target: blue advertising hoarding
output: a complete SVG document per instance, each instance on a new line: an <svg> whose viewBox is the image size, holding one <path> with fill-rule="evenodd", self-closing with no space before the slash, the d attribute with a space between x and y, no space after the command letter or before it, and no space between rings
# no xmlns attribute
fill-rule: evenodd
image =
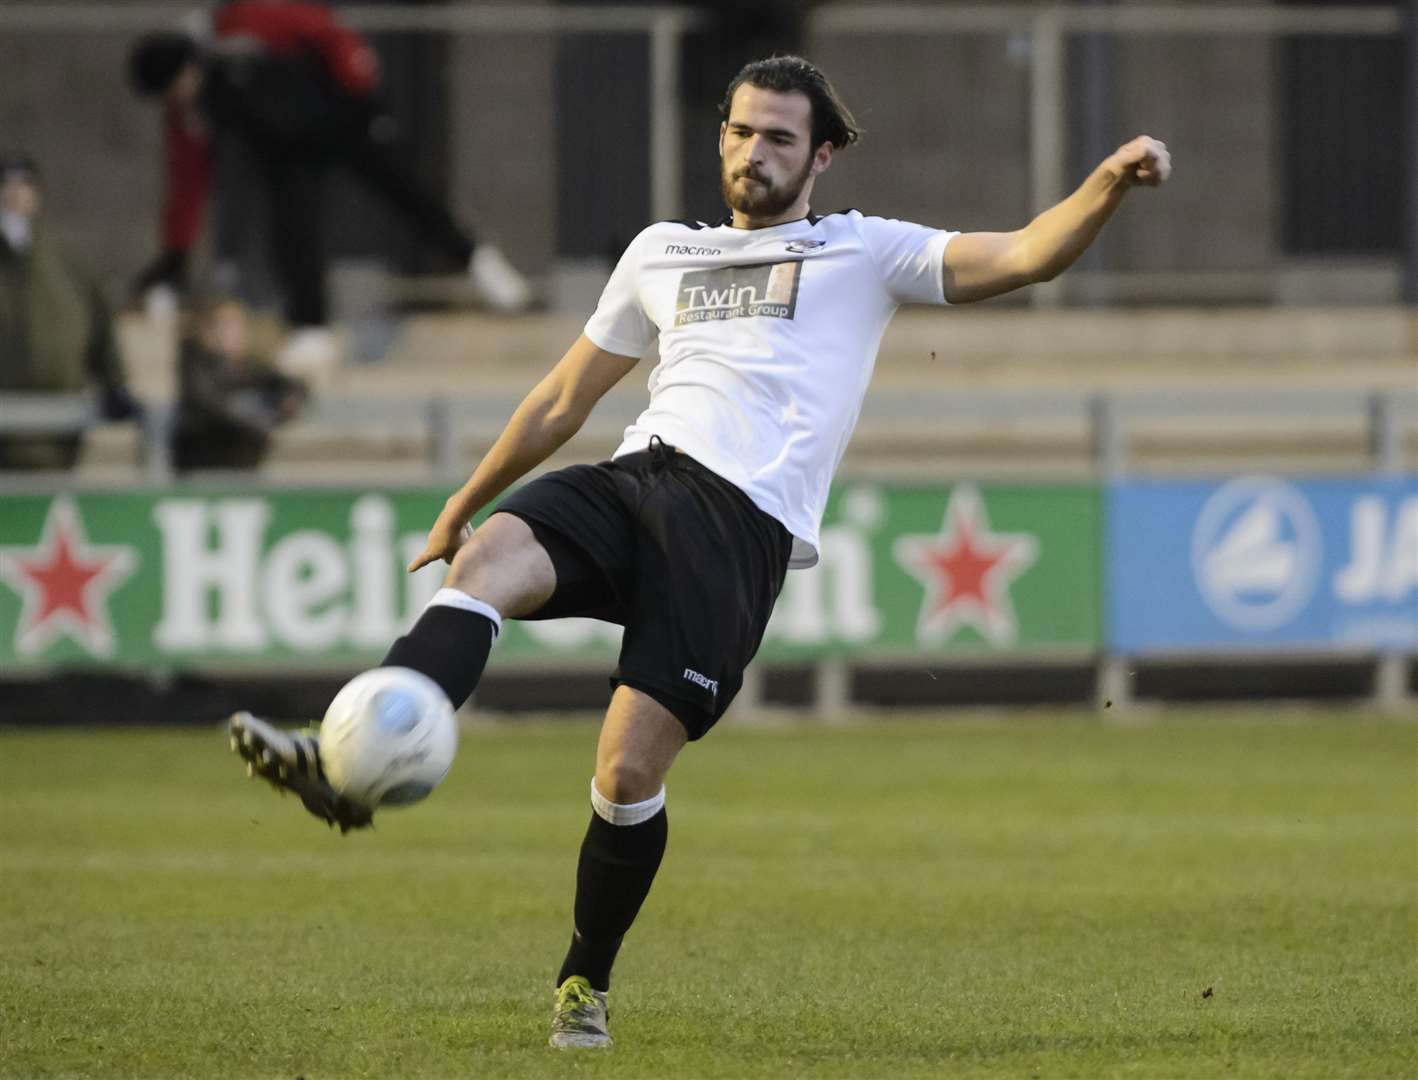
<svg viewBox="0 0 1418 1080"><path fill-rule="evenodd" d="M1112 488L1107 529L1109 647L1117 653L1306 650L1418 653L1418 475L1302 479L1247 475L1224 480L1123 480Z"/></svg>

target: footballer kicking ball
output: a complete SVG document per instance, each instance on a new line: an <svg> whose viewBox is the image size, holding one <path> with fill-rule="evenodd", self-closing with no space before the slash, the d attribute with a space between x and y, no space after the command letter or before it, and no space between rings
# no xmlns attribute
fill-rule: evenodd
<svg viewBox="0 0 1418 1080"><path fill-rule="evenodd" d="M327 780L339 794L371 810L378 807L407 805L425 799L447 774L457 748L457 727L451 703L436 683L422 673L404 667L381 667L359 674L340 690L326 711L320 730L319 755Z"/></svg>

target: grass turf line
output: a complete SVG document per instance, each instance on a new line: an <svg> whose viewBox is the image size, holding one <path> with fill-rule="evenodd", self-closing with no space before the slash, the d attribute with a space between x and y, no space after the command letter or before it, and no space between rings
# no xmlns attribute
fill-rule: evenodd
<svg viewBox="0 0 1418 1080"><path fill-rule="evenodd" d="M562 1056L544 1047L552 978L567 936L575 853L589 811L584 794L596 737L593 725L553 724L467 733L449 781L421 808L380 814L376 832L341 838L242 775L218 731L0 733L0 1076L499 1077L1375 1077L1418 1073L1418 868L1413 821L1418 729L1356 715L1192 712L1131 729L1077 718L876 722L851 729L723 730L687 750L670 781L671 841L664 868L618 966L611 1001L616 1048L603 1056Z"/></svg>

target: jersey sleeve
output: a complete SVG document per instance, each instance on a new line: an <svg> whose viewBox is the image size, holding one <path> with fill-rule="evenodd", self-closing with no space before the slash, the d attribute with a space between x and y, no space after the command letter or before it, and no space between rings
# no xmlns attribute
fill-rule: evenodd
<svg viewBox="0 0 1418 1080"><path fill-rule="evenodd" d="M330 71L346 90L358 96L367 96L374 91L378 76L378 66L375 53L362 37L339 22L331 12L320 4L289 4L292 20L299 20L299 29L321 55Z"/></svg>
<svg viewBox="0 0 1418 1080"><path fill-rule="evenodd" d="M584 329L584 335L602 350L624 356L640 357L656 338L659 330L644 310L638 290L639 261L642 233L624 252L604 289L596 309Z"/></svg>
<svg viewBox="0 0 1418 1080"><path fill-rule="evenodd" d="M296 1L274 4L252 0L238 0L219 9L214 19L218 37L251 35L273 50L290 53L308 50L315 54L343 89L357 97L368 97L376 91L378 78L378 61L374 51L363 37L340 22L324 4Z"/></svg>
<svg viewBox="0 0 1418 1080"><path fill-rule="evenodd" d="M945 304L943 269L943 257L948 243L959 233L893 219L861 217L858 229L880 272L886 292L898 303Z"/></svg>

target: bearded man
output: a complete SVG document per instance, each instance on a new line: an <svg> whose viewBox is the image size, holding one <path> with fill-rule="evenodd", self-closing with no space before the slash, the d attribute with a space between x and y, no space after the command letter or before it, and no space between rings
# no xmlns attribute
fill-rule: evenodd
<svg viewBox="0 0 1418 1080"><path fill-rule="evenodd" d="M551 1045L583 1048L609 1046L606 1003L612 963L657 874L666 843L665 777L681 748L710 731L739 690L788 569L813 566L830 483L855 425L884 330L899 305L973 302L1056 276L1086 249L1130 187L1164 182L1171 164L1164 144L1142 135L1106 158L1075 193L1015 233L958 233L849 211L819 216L809 206L815 181L860 132L823 73L800 57L782 56L747 64L727 88L719 137L722 190L731 215L717 224L661 221L640 232L621 258L584 333L523 402L468 482L449 498L411 570L441 559L452 564L442 589L383 663L414 669L438 683L456 708L471 696L504 618L595 617L624 625L623 644L600 737L590 794L593 811L578 862L572 941L556 980ZM650 400L609 461L548 472L503 499L474 533L473 517L579 430L597 401L631 370L658 337L659 363L649 378ZM364 824L369 816L343 803L323 781L315 737L287 735L245 713L232 719L235 746L260 774L297 793L316 814L346 827Z"/></svg>

